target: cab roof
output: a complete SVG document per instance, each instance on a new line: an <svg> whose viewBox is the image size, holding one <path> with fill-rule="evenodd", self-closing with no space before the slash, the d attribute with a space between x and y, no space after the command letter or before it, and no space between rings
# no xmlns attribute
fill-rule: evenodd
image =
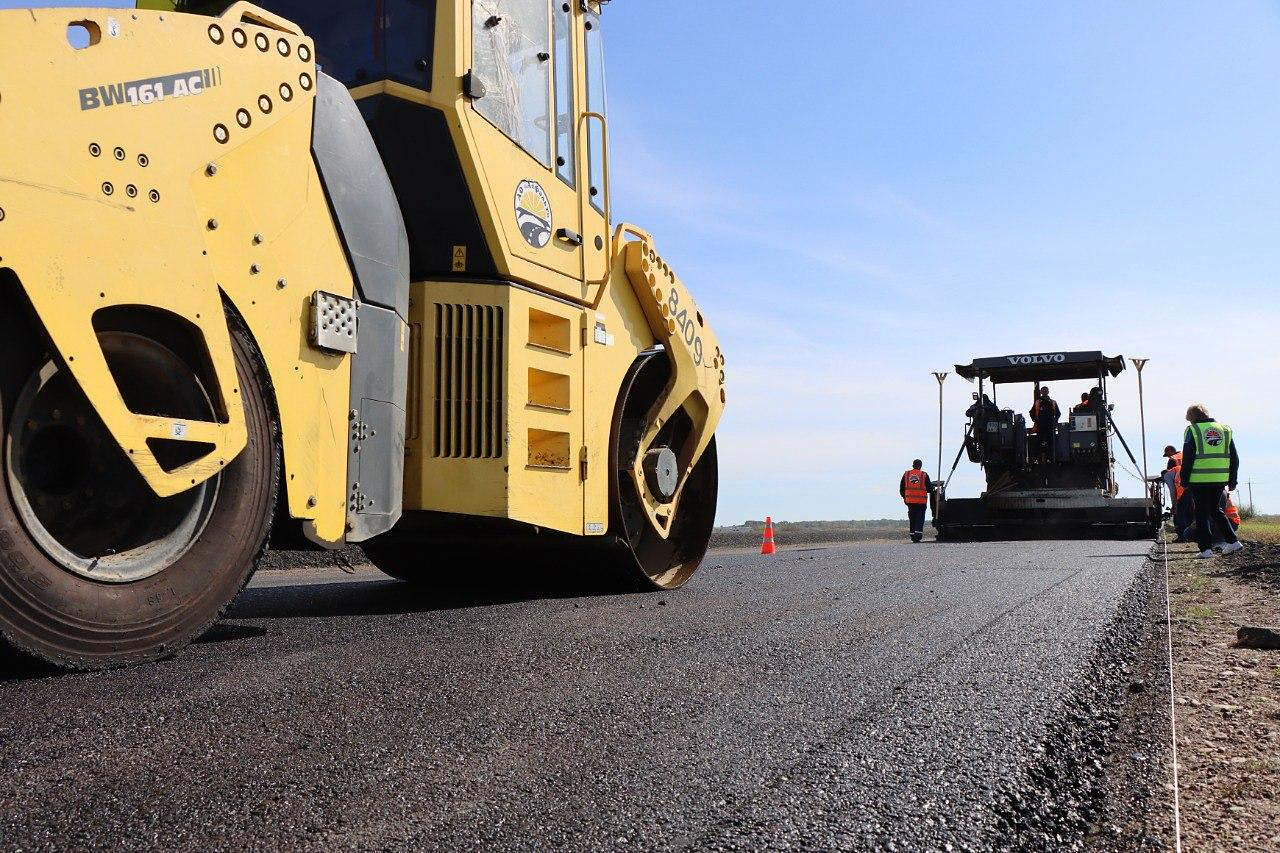
<svg viewBox="0 0 1280 853"><path fill-rule="evenodd" d="M956 365L956 373L969 381L982 377L996 383L1017 383L1024 382L1098 379L1104 373L1114 377L1126 368L1123 355L1107 357L1100 351L1081 351L1022 354L974 359L969 365Z"/></svg>

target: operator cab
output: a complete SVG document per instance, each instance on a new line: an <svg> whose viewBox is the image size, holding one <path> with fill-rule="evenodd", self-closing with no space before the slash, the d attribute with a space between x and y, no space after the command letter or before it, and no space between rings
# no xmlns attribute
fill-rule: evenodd
<svg viewBox="0 0 1280 853"><path fill-rule="evenodd" d="M609 272L611 237L601 0L261 0L259 6L298 25L315 42L317 66L348 89L369 129L399 200L409 238L412 281L473 279L514 281L550 290L575 301L591 301ZM220 14L231 3L177 2L178 11ZM143 0L151 8L165 0Z"/></svg>
<svg viewBox="0 0 1280 853"><path fill-rule="evenodd" d="M1110 440L1113 427L1107 395L1107 383L1126 368L1122 356L1106 357L1100 351L1017 355L977 359L969 365L956 365L957 374L978 384L966 433L965 448L971 461L983 465L989 491L1032 488L1091 488L1113 496L1117 491ZM1038 424L1032 414L1044 388L1061 411L1056 419L1044 418ZM1000 391L1004 389L1005 402L1016 401L1017 408L1001 408ZM1012 385L1023 386L1018 392L1006 389ZM1052 420L1052 434L1046 434Z"/></svg>

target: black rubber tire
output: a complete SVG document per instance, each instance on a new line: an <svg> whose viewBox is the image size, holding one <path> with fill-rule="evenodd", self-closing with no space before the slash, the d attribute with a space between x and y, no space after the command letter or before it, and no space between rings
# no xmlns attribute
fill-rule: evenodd
<svg viewBox="0 0 1280 853"><path fill-rule="evenodd" d="M640 504L634 485L627 478L627 473L639 450L639 443L652 405L666 386L670 373L670 364L661 353L646 355L636 361L624 382L615 411L611 440L610 456L611 536L620 547L616 549L616 570L639 591L676 589L684 585L700 566L705 557L713 531L718 497L718 455L716 439L712 437L703 455L690 474L680 506L679 515L667 539L662 539L652 530Z"/></svg>
<svg viewBox="0 0 1280 853"><path fill-rule="evenodd" d="M154 575L132 583L101 583L67 571L47 556L29 536L12 503L7 476L0 475L0 636L15 648L60 666L81 669L99 669L153 660L173 654L212 626L247 582L269 536L279 481L278 423L270 396L266 370L250 337L237 318L229 318L240 393L228 397L242 402L248 430L248 445L223 472L216 503L201 535L175 563ZM15 398L46 350L42 341L20 323L0 319L0 338L15 343L0 363L0 441L9 433L9 412Z"/></svg>

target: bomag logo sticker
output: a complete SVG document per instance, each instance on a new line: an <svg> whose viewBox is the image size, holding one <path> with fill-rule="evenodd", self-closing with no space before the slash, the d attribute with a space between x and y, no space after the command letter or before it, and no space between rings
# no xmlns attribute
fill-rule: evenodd
<svg viewBox="0 0 1280 853"><path fill-rule="evenodd" d="M518 184L515 194L515 206L516 222L525 241L534 248L540 249L545 247L551 239L553 223L553 216L550 201L540 184L532 180L523 180Z"/></svg>
<svg viewBox="0 0 1280 853"><path fill-rule="evenodd" d="M78 93L81 111L109 108L123 104L142 105L202 94L207 89L221 84L222 76L220 67L215 67L126 82L106 84L80 89Z"/></svg>

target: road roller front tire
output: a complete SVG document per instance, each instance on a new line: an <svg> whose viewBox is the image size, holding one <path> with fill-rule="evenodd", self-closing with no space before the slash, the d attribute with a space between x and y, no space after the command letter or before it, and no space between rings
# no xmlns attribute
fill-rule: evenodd
<svg viewBox="0 0 1280 853"><path fill-rule="evenodd" d="M278 425L263 364L247 332L233 318L231 338L248 433L248 446L215 478L198 489L165 500L155 496L123 456L68 373L31 330L0 319L0 334L13 343L0 366L0 636L13 647L60 666L85 669L105 668L164 658L198 637L218 619L248 579L268 537L279 481ZM149 404L179 409L168 414L197 418L211 413L190 410L208 399L191 367L187 367L164 336L118 330L98 333L106 354L125 363L112 365L127 403L131 394L152 395Z"/></svg>

